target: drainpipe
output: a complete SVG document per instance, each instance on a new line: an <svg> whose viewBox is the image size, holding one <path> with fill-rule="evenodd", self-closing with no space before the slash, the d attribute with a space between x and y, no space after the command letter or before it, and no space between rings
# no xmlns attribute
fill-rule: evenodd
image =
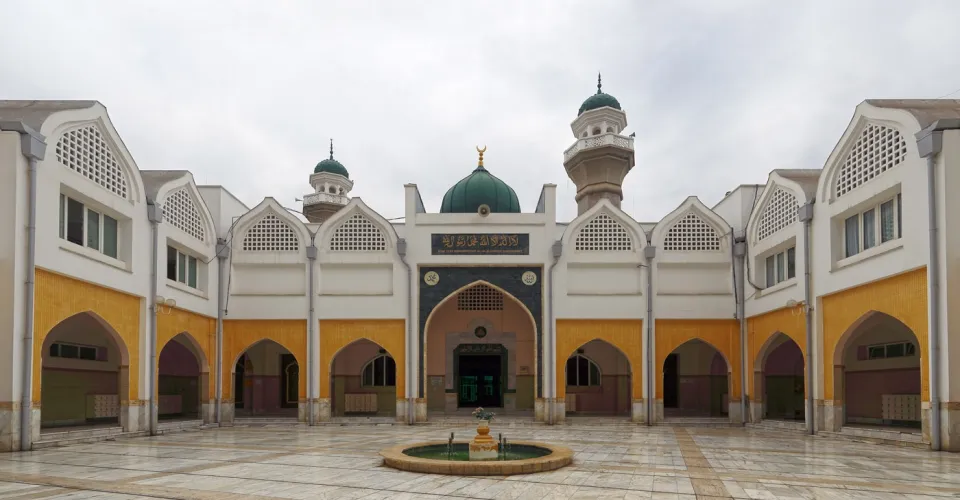
<svg viewBox="0 0 960 500"><path fill-rule="evenodd" d="M148 389L149 393L149 425L150 435L157 435L158 418L156 393L157 387L157 346L156 342L157 332L157 297L158 277L157 266L159 238L159 225L162 220L163 208L152 201L148 201L147 208L147 213L151 228L151 250L149 304L148 321L149 349L150 361L149 365L150 369Z"/></svg>
<svg viewBox="0 0 960 500"><path fill-rule="evenodd" d="M926 159L928 198L929 238L928 242L929 252L927 271L929 312L930 316L929 323L928 340L930 351L931 437L931 449L938 452L941 448L940 387L940 264L938 224L936 197L938 187L936 183L936 160L942 149L942 131L960 129L960 119L943 119L935 122L916 134L919 155Z"/></svg>
<svg viewBox="0 0 960 500"><path fill-rule="evenodd" d="M745 282L743 270L747 263L744 259L746 252L745 237L736 238L731 234L733 244L731 249L733 262L732 262L734 277L734 288L736 303L736 316L739 321L739 329L741 352L741 381L741 394L740 403L742 424L748 422L748 412L749 408L747 391L748 381L747 324L745 314ZM736 268L738 259L740 261L741 275L737 280Z"/></svg>
<svg viewBox="0 0 960 500"><path fill-rule="evenodd" d="M814 423L814 391L815 385L814 381L816 361L816 350L814 346L814 336L813 332L814 324L813 312L812 267L812 221L814 213L813 206L816 200L811 200L798 209L798 218L803 224L804 244L803 248L804 256L804 299L806 347L807 354L806 365L807 394L806 401L806 429L809 434L815 435L816 431Z"/></svg>
<svg viewBox="0 0 960 500"><path fill-rule="evenodd" d="M25 272L25 286L24 325L21 390L20 425L20 451L32 450L32 390L34 343L33 335L34 325L35 293L36 216L37 208L37 177L38 162L44 159L46 147L45 137L22 122L0 122L0 131L17 131L20 135L21 154L27 158L28 166L28 190L27 250Z"/></svg>
<svg viewBox="0 0 960 500"><path fill-rule="evenodd" d="M307 356L307 404L308 408L307 413L308 425L316 425L314 409L314 386L316 382L314 379L313 368L319 360L314 358L315 354L315 350L314 346L318 339L315 330L317 326L315 319L315 267L318 251L314 241L311 241L311 245L305 249L308 262L308 312L307 347L308 351ZM311 235L315 238L316 234Z"/></svg>
<svg viewBox="0 0 960 500"><path fill-rule="evenodd" d="M217 296L218 304L216 328L215 375L215 401L214 414L215 422L219 427L222 418L221 411L223 382L222 375L223 359L222 361L223 341L224 297L229 291L225 289L226 258L227 260L230 250L224 238L218 238L216 249L216 253L218 261L218 291Z"/></svg>
<svg viewBox="0 0 960 500"><path fill-rule="evenodd" d="M654 347L653 336L653 326L655 319L653 313L653 291L652 282L653 260L656 254L656 247L648 245L644 249L644 257L646 260L647 274L646 287L646 313L645 317L647 342L645 347L647 366L647 372L646 376L647 384L647 415L646 422L648 426L654 425L655 391L655 372L653 351Z"/></svg>
<svg viewBox="0 0 960 500"><path fill-rule="evenodd" d="M547 368L545 375L546 385L550 390L554 400L547 410L547 424L552 425L556 424L556 386L557 382L556 377L556 354L555 350L556 336L556 318L554 312L554 285L555 273L559 259L562 254L563 246L561 241L556 241L552 246L552 252L553 260L549 267L548 273L550 278L548 290L548 313L547 322L549 326L548 330L549 334L544 336L545 342L549 347L544 349Z"/></svg>
<svg viewBox="0 0 960 500"><path fill-rule="evenodd" d="M414 318L412 310L412 296L414 292L413 287L414 280L412 267L408 263L405 258L407 250L407 243L404 238L400 238L397 243L397 253L402 263L407 270L408 286L406 304L406 333L407 349L405 377L406 378L407 394L412 397L407 397L407 422L410 426L415 424L415 413L414 378L415 342L412 326Z"/></svg>

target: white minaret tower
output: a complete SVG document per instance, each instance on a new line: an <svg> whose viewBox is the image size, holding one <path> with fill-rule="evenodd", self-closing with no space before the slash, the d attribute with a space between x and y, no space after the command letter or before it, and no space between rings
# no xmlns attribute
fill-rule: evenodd
<svg viewBox="0 0 960 500"><path fill-rule="evenodd" d="M311 223L322 223L348 203L350 199L348 195L354 184L349 178L349 174L346 168L333 157L333 140L330 139L330 156L316 165L314 172L310 177L310 184L314 187L315 192L305 195L303 199L303 213Z"/></svg>
<svg viewBox="0 0 960 500"><path fill-rule="evenodd" d="M626 115L615 97L602 92L600 76L598 75L597 93L585 100L579 110L578 117L570 124L577 141L564 152L564 166L568 176L577 186L576 200L578 205L578 214L582 214L601 199L606 198L619 207L623 198L622 183L626 175L635 164L634 139L620 134L627 125Z"/></svg>

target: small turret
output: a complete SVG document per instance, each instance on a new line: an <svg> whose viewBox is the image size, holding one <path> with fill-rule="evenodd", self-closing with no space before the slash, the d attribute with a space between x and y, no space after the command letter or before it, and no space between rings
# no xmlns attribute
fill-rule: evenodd
<svg viewBox="0 0 960 500"><path fill-rule="evenodd" d="M349 178L349 173L342 163L334 159L333 139L330 139L330 147L329 158L323 160L316 165L314 172L310 177L310 184L314 187L315 192L305 195L303 199L303 212L309 221L315 223L322 223L344 206L349 203L350 199L348 195L354 184Z"/></svg>

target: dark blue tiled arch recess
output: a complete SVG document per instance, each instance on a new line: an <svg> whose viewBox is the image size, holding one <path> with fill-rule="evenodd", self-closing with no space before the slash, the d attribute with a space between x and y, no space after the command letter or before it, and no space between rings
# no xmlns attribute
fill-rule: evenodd
<svg viewBox="0 0 960 500"><path fill-rule="evenodd" d="M543 386L542 379L542 269L538 267L420 267L419 272L419 343L420 379L418 390L418 397L423 398L426 390L425 361L426 322L431 312L442 300L462 287L478 281L485 281L502 289L516 298L529 310L535 321L537 350L536 354L537 390L536 398L541 398ZM424 283L424 275L432 270L441 277L436 285L430 287ZM537 283L531 286L522 283L522 275L529 270L537 275Z"/></svg>

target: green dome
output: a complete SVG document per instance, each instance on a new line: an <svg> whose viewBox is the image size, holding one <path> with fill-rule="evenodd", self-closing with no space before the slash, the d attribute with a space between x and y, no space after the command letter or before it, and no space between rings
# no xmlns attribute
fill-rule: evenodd
<svg viewBox="0 0 960 500"><path fill-rule="evenodd" d="M490 173L482 166L482 153L480 163L472 173L458 182L446 192L443 198L440 213L477 213L480 206L484 204L488 205L492 213L519 213L520 209L518 197L513 189L504 182Z"/></svg>
<svg viewBox="0 0 960 500"><path fill-rule="evenodd" d="M578 116L586 111L605 107L611 107L620 110L621 106L618 100L614 97L605 93L600 92L591 96L585 100L579 109Z"/></svg>
<svg viewBox="0 0 960 500"><path fill-rule="evenodd" d="M318 163L314 169L314 173L319 173L323 172L341 175L344 177L349 178L349 174L346 168L338 161L331 158L332 159L326 159Z"/></svg>
<svg viewBox="0 0 960 500"><path fill-rule="evenodd" d="M328 159L323 160L317 164L314 170L314 173L329 173L339 175L349 179L349 174L346 168L338 161L333 158L333 142L331 138L330 143L330 155Z"/></svg>
<svg viewBox="0 0 960 500"><path fill-rule="evenodd" d="M597 93L591 96L584 101L578 111L578 116L587 111L604 107L611 107L615 109L622 110L621 106L618 100L611 95L602 92L601 85L600 76L598 75Z"/></svg>

